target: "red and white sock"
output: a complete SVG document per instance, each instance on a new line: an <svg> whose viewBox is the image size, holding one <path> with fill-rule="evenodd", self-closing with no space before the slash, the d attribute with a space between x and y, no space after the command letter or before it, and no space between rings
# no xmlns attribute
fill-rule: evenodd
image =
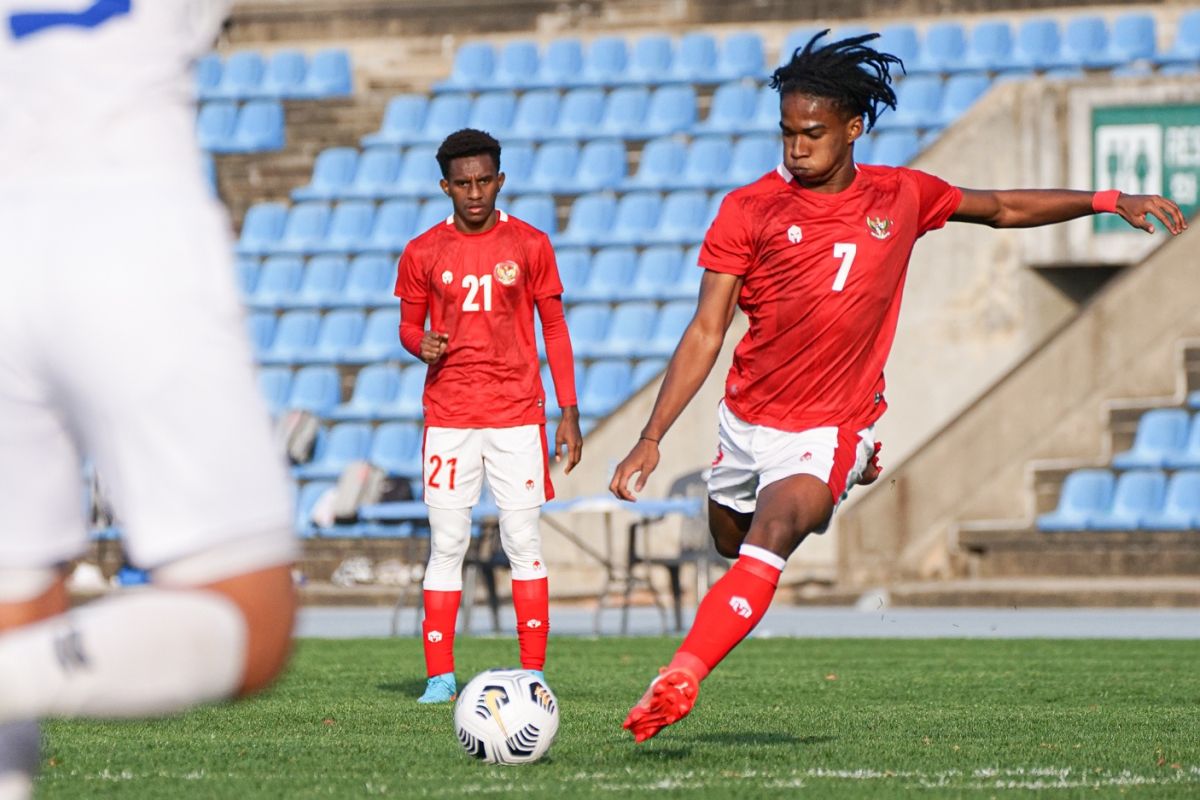
<svg viewBox="0 0 1200 800"><path fill-rule="evenodd" d="M548 604L548 581L545 577L531 580L512 580L512 593L514 608L517 620L517 633L519 645L521 665L523 669L542 670L545 662L549 629Z"/></svg>
<svg viewBox="0 0 1200 800"><path fill-rule="evenodd" d="M454 672L454 657L453 650L456 622L462 591L440 591L427 589L423 591L425 615L422 625L423 644L428 677Z"/></svg>
<svg viewBox="0 0 1200 800"><path fill-rule="evenodd" d="M781 557L763 548L743 544L739 550L739 558L727 573L713 585L700 604L692 627L670 664L670 668L683 667L693 672L701 681L739 643L754 629L769 607L786 561Z"/></svg>

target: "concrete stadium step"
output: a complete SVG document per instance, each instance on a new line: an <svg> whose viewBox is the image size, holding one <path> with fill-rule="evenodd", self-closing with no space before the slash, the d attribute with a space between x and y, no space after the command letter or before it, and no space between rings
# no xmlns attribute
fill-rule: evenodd
<svg viewBox="0 0 1200 800"><path fill-rule="evenodd" d="M1050 607L1143 608L1194 608L1200 606L1200 577L1060 577L987 578L924 583L902 584L888 588L891 604L900 607L980 607L1028 609Z"/></svg>
<svg viewBox="0 0 1200 800"><path fill-rule="evenodd" d="M959 531L959 545L966 553L968 574L980 578L1028 576L1100 576L1127 577L1186 576L1200 579L1200 537L1189 531L1159 531L1045 532L1034 530L996 530L975 529Z"/></svg>

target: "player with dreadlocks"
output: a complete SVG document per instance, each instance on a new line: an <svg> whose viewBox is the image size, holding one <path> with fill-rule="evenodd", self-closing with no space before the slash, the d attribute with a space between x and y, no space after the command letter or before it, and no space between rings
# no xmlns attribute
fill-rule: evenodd
<svg viewBox="0 0 1200 800"><path fill-rule="evenodd" d="M708 482L710 531L719 553L737 561L701 601L693 626L670 663L652 683L623 724L640 743L684 717L694 707L700 682L754 628L769 606L787 558L810 533L824 531L837 504L853 485L873 483L880 471L872 426L885 410L883 368L893 340L907 266L916 238L953 220L999 227L1034 227L1103 212L1118 213L1131 225L1152 232L1151 212L1175 235L1187 227L1178 206L1162 197L1055 190L980 191L957 188L936 177L911 169L855 164L854 141L873 126L882 109L896 106L890 71L902 61L868 46L875 33L818 46L825 30L772 74L771 86L779 91L783 163L756 181L728 194L706 236L698 261L704 269L696 312L674 353L649 420L629 455L618 465L609 488L617 497L632 502L659 461L659 442L710 373L737 305L748 315L749 331L737 346L718 414L718 447Z"/></svg>

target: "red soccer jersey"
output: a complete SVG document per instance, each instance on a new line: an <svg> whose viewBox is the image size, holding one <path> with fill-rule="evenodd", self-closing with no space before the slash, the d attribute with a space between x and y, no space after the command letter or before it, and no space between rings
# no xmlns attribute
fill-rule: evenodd
<svg viewBox="0 0 1200 800"><path fill-rule="evenodd" d="M705 238L698 262L705 269L744 276L738 303L749 319L749 330L737 346L726 384L725 403L740 419L789 432L825 426L864 427L874 422L885 410L883 368L893 341L905 275L916 238L942 226L959 206L962 191L935 177L911 169L860 165L852 185L838 194L821 194L800 187L782 166L728 195Z"/></svg>
<svg viewBox="0 0 1200 800"><path fill-rule="evenodd" d="M501 211L497 223L484 234L470 235L459 232L450 218L410 241L400 258L395 293L404 301L427 304L431 331L450 335L445 356L428 368L423 399L426 425L456 428L496 428L545 423L544 400L534 328L535 300L562 294L563 290L550 241L543 232Z"/></svg>

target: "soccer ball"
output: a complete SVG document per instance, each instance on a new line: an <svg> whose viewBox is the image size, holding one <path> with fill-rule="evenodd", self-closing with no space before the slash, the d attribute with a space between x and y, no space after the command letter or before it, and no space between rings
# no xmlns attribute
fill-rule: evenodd
<svg viewBox="0 0 1200 800"><path fill-rule="evenodd" d="M481 673L472 679L458 695L454 711L454 718L457 738L469 755L491 763L510 765L535 762L545 754L555 739L559 721L557 700L549 688L530 671L518 669L492 669Z"/></svg>

